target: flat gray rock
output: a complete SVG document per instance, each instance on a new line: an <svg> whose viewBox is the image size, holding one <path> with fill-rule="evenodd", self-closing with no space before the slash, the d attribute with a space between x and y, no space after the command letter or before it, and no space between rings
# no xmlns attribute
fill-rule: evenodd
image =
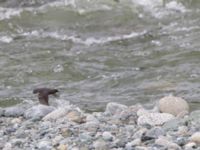
<svg viewBox="0 0 200 150"><path fill-rule="evenodd" d="M51 106L41 105L38 105L34 106L25 111L24 116L26 119L40 119L45 116L51 112L55 110L55 108Z"/></svg>
<svg viewBox="0 0 200 150"><path fill-rule="evenodd" d="M196 110L196 111L191 112L189 116L189 120L193 122L193 123L197 125L200 124L200 110Z"/></svg>
<svg viewBox="0 0 200 150"><path fill-rule="evenodd" d="M20 106L16 106L5 108L4 112L4 116L7 117L17 117L22 116L25 110L25 107L18 105Z"/></svg>
<svg viewBox="0 0 200 150"><path fill-rule="evenodd" d="M106 107L105 114L110 115L118 115L123 111L127 109L128 109L128 107L124 105L112 102L108 103Z"/></svg>

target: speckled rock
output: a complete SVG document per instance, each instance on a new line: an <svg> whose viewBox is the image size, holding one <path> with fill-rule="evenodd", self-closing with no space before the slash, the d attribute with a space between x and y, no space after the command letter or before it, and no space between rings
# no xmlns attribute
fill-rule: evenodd
<svg viewBox="0 0 200 150"><path fill-rule="evenodd" d="M142 108L137 111L137 115L138 117L144 115L145 115L151 112L149 112L149 111L143 108Z"/></svg>
<svg viewBox="0 0 200 150"><path fill-rule="evenodd" d="M185 115L185 112L189 112L189 106L186 100L183 99L179 97L169 96L167 96L159 100L159 110L164 113L169 113L175 116L176 116L184 112Z"/></svg>
<svg viewBox="0 0 200 150"><path fill-rule="evenodd" d="M105 114L110 115L118 115L124 110L128 108L127 106L120 104L112 102L111 102L109 103L108 103L106 107Z"/></svg>
<svg viewBox="0 0 200 150"><path fill-rule="evenodd" d="M41 141L37 144L39 145L37 146L39 150L52 150L51 142L49 141Z"/></svg>
<svg viewBox="0 0 200 150"><path fill-rule="evenodd" d="M67 145L63 144L62 144L58 146L57 149L58 150L68 150Z"/></svg>
<svg viewBox="0 0 200 150"><path fill-rule="evenodd" d="M143 115L139 117L137 121L138 125L143 125L148 124L154 126L158 125L162 125L166 122L174 118L174 116L170 114L164 113L149 113L144 115Z"/></svg>
<svg viewBox="0 0 200 150"><path fill-rule="evenodd" d="M24 139L12 139L11 142L13 146L22 147L22 143L24 142Z"/></svg>
<svg viewBox="0 0 200 150"><path fill-rule="evenodd" d="M180 136L187 136L188 134L188 127L186 126L179 126L178 129L177 134Z"/></svg>
<svg viewBox="0 0 200 150"><path fill-rule="evenodd" d="M55 108L50 106L42 105L38 105L34 106L25 111L24 116L26 119L40 119L45 116L49 113L53 111L54 109L55 111Z"/></svg>
<svg viewBox="0 0 200 150"><path fill-rule="evenodd" d="M96 133L100 125L98 122L85 122L87 123L83 124L82 128L88 131L88 132L95 133Z"/></svg>
<svg viewBox="0 0 200 150"><path fill-rule="evenodd" d="M107 147L106 142L100 139L98 140L93 142L93 146L95 149L96 150L107 150L108 149L108 145Z"/></svg>
<svg viewBox="0 0 200 150"><path fill-rule="evenodd" d="M72 111L69 112L69 114L68 112L66 116L68 120L69 119L71 121L78 123L85 123L86 122L86 118L81 112L74 110Z"/></svg>
<svg viewBox="0 0 200 150"><path fill-rule="evenodd" d="M131 150L149 150L149 148L144 146L138 146L134 147L135 148Z"/></svg>
<svg viewBox="0 0 200 150"><path fill-rule="evenodd" d="M81 141L86 142L90 142L92 140L92 136L88 133L87 132L79 134L79 139L80 137Z"/></svg>
<svg viewBox="0 0 200 150"><path fill-rule="evenodd" d="M102 136L105 141L112 141L113 140L113 136L110 132L104 131L106 132L103 132Z"/></svg>
<svg viewBox="0 0 200 150"><path fill-rule="evenodd" d="M11 120L11 123L14 124L18 124L22 122L22 118L15 118Z"/></svg>
<svg viewBox="0 0 200 150"><path fill-rule="evenodd" d="M54 139L52 139L52 145L54 146L59 145L59 142L65 138L61 135L56 135Z"/></svg>
<svg viewBox="0 0 200 150"><path fill-rule="evenodd" d="M128 150L132 150L136 147L134 146L139 146L141 144L141 140L140 139L136 139L132 141L127 143L125 146L125 149Z"/></svg>

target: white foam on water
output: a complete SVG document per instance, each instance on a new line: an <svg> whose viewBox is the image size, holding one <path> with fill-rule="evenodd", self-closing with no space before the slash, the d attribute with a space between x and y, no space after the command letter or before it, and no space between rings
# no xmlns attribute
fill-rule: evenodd
<svg viewBox="0 0 200 150"><path fill-rule="evenodd" d="M183 13L187 11L185 7L180 3L179 3L176 1L172 1L166 4L166 8L172 10L177 11Z"/></svg>
<svg viewBox="0 0 200 150"><path fill-rule="evenodd" d="M7 43L9 43L13 41L13 38L9 36L0 36L0 42Z"/></svg>
<svg viewBox="0 0 200 150"><path fill-rule="evenodd" d="M190 27L185 27L177 28L176 31L187 31L188 32L194 30L199 30L200 28L199 26L194 26Z"/></svg>
<svg viewBox="0 0 200 150"><path fill-rule="evenodd" d="M98 38L92 37L90 37L84 40L85 39L78 38L74 36L66 36L67 41L68 40L72 40L73 42L83 44L89 46L96 44L98 45L99 44L105 44L107 43L116 41L121 40L129 39L142 35L146 33L146 31L144 31L140 33L135 32L131 32L130 34L119 35L107 37Z"/></svg>
<svg viewBox="0 0 200 150"><path fill-rule="evenodd" d="M104 3L106 2L100 1L101 2L96 1L84 0L58 0L60 1L56 1L48 3L40 7L35 9L36 12L38 8L39 11L46 11L50 8L61 7L59 8L64 7L62 8L66 7L69 7L76 11L77 12L81 15L86 13L100 10L110 10L113 8L108 5Z"/></svg>
<svg viewBox="0 0 200 150"><path fill-rule="evenodd" d="M62 7L70 7L76 11L81 15L90 12L101 10L111 10L115 8L114 1L113 2L113 3L106 1L108 2L101 0L97 1L89 0L58 0L60 1L56 1L45 4L39 7L19 8L6 8L0 7L0 20L9 19L12 17L16 16L20 16L23 11L27 11L35 13L40 12L44 12L48 10L49 8ZM154 17L159 18L161 18L170 14L173 13L177 12L184 13L188 11L182 3L175 1L171 1L164 4L164 0L131 0L130 7L131 9L134 5L135 6L143 7L144 11L151 13ZM120 1L122 2L117 4L123 6L124 4L128 2L128 1L124 0L126 1ZM142 16L140 13L140 17Z"/></svg>
<svg viewBox="0 0 200 150"><path fill-rule="evenodd" d="M53 68L53 70L56 74L57 73L64 71L64 69L63 65L59 64L57 65Z"/></svg>
<svg viewBox="0 0 200 150"><path fill-rule="evenodd" d="M39 9L45 9L49 7L58 7L69 6L73 6L71 7L76 8L77 5L75 0L60 0L62 1L57 1L51 2L41 6Z"/></svg>
<svg viewBox="0 0 200 150"><path fill-rule="evenodd" d="M20 16L20 15L23 10L21 9L8 8L4 8L0 7L0 20L9 19L12 17L16 16Z"/></svg>
<svg viewBox="0 0 200 150"><path fill-rule="evenodd" d="M149 13L156 18L159 19L172 14L177 13L184 13L189 11L189 10L185 8L185 6L181 3L176 1L172 1L165 3L165 1L163 0L132 0L133 4L137 6L142 7L144 10L145 11Z"/></svg>
<svg viewBox="0 0 200 150"><path fill-rule="evenodd" d="M145 6L147 8L153 8L157 6L162 6L163 4L163 0L132 0L133 3L136 4L143 6Z"/></svg>

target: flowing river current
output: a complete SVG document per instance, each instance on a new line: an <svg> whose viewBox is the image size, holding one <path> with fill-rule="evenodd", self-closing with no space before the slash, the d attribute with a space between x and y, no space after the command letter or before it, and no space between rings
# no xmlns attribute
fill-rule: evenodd
<svg viewBox="0 0 200 150"><path fill-rule="evenodd" d="M60 92L60 96L56 98L50 97L50 103L66 101L77 105L86 110L93 111L104 109L107 102L117 102L128 105L139 103L148 104L154 103L162 97L171 94L182 97L188 101L194 108L200 106L200 0L2 0L0 6L0 106L5 107L19 103L37 103L37 96L32 93L32 90L37 87L44 87L57 88Z"/></svg>

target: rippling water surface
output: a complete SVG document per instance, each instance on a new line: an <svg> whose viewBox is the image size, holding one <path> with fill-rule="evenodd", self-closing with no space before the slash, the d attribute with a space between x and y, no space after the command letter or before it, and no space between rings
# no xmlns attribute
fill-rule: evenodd
<svg viewBox="0 0 200 150"><path fill-rule="evenodd" d="M37 103L37 97L32 94L32 90L37 87L54 87L60 89L60 97L55 99L50 99L53 101L68 101L88 110L98 110L104 108L106 103L112 101L130 105L138 102L147 104L154 102L163 96L170 94L183 97L190 102L192 106L197 106L200 99L200 25L200 1L196 0L104 0L3 0L0 4L0 104L5 106L19 102Z"/></svg>

